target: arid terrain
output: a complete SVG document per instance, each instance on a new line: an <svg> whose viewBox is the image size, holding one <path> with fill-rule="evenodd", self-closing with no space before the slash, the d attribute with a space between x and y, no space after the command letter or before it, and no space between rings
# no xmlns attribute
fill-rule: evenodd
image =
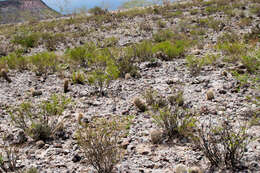
<svg viewBox="0 0 260 173"><path fill-rule="evenodd" d="M124 11L109 12L98 8L91 9L92 15L79 14L74 16L15 24L0 25L0 119L1 145L0 166L1 172L80 172L92 172L107 173L111 172L132 173L167 173L238 172L260 172L260 34L260 0L188 0L152 7L131 9Z"/></svg>

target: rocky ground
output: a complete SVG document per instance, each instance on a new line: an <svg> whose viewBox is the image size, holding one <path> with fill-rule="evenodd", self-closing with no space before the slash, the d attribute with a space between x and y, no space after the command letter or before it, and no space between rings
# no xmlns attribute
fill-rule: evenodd
<svg viewBox="0 0 260 173"><path fill-rule="evenodd" d="M202 152L194 148L193 144L185 138L156 144L151 143L151 131L158 129L149 112L139 112L132 102L135 97L142 97L145 91L152 88L166 97L172 93L171 88L179 88L183 90L184 106L199 113L197 117L199 124L210 120L216 123L222 120L228 119L236 126L251 120L251 112L256 112L256 116L259 116L259 102L252 101L247 97L260 98L259 85L259 80L254 83L249 82L246 86L240 87L240 82L232 75L231 70L245 68L239 63L232 64L219 60L215 65L203 66L199 74L195 76L190 73L185 58L180 58L173 61L159 61L156 67L150 67L148 62L143 62L138 65L141 77L137 79L130 77L118 79L112 82L105 96L100 96L93 94L93 87L88 85L72 84L66 96L71 97L74 102L65 111L62 116L65 120L66 134L61 138L46 142L33 140L29 138L27 142L19 146L19 156L18 164L22 169L34 167L40 172L95 172L85 162L84 155L77 143L75 133L78 126L78 117L81 112L86 120L90 121L93 116L108 117L114 115L122 116L129 115L135 115L128 136L122 139L122 144L125 149L125 154L122 160L116 167L115 171L132 173L139 172L166 172L177 172L176 167L181 164L191 167L198 167L202 170L208 170L208 162ZM56 53L61 55L67 47L74 47L91 40L100 41L113 36L119 40L115 45L121 47L148 39L159 30L158 21L162 19L165 23L164 29L178 30L190 36L190 26L195 25L198 20L208 16L204 14L205 6L194 6L189 10L185 8L181 10L183 15L166 18L159 14L148 14L126 18L100 24L94 21L54 27L53 33L62 31L67 37L57 45ZM20 141L24 134L12 125L8 109L25 101L36 103L49 97L54 93L63 94L64 76L69 77L69 72L63 72L63 78L59 72L43 77L36 76L34 72L12 70L8 73L13 82L9 83L0 77L0 104L1 132L13 136L10 142ZM260 21L259 15L250 13L251 4L259 5L258 1L254 1L235 8L234 15L229 18L222 11L209 15L215 19L222 21L217 31L212 28L206 27L206 33L202 38L201 42L187 51L187 55L203 56L209 53L216 53L214 46L217 42L219 37L226 32L232 31L239 35L250 32L255 28L259 27ZM248 146L243 158L246 168L240 172L260 172L260 125L249 127L248 134L256 138ZM17 26L11 25L8 32L5 26L1 28L2 46L8 45L3 53L8 54L12 49L16 50L18 46L11 43L10 33L15 32L15 28L23 27L23 23ZM45 45L40 45L24 53L30 55L45 50ZM241 18L238 14L242 13L251 19L250 24L241 26ZM215 94L212 100L207 99L207 93L210 89ZM75 37L81 31L87 31L87 35ZM32 97L33 91L42 91L39 95ZM190 10L198 10L198 14L191 14ZM259 51L260 42L254 44ZM147 24L148 29L142 29L144 24ZM175 12L179 9L169 10ZM258 69L256 76L260 74Z"/></svg>

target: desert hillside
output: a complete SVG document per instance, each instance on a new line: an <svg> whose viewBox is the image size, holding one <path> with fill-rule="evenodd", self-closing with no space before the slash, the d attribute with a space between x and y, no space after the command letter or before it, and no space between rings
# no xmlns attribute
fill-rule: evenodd
<svg viewBox="0 0 260 173"><path fill-rule="evenodd" d="M1 143L0 166L1 172L47 172L108 173L112 172L131 173L157 173L248 172L260 173L260 0L186 0L163 5L112 12L96 8L90 10L91 16L83 13L73 16L40 21L33 20L25 23L0 25L0 123Z"/></svg>
<svg viewBox="0 0 260 173"><path fill-rule="evenodd" d="M58 17L59 15L58 13L48 7L45 3L40 0L3 0L5 1L0 1L0 24L13 23L29 21Z"/></svg>

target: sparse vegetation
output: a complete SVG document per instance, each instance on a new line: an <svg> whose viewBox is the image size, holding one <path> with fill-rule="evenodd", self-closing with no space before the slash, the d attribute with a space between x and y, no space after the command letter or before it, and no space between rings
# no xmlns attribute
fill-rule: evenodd
<svg viewBox="0 0 260 173"><path fill-rule="evenodd" d="M121 138L125 135L126 131L126 123L128 122L123 119L117 118L112 118L108 120L104 118L97 118L90 124L85 127L78 129L78 142L82 149L86 157L87 164L93 166L98 173L110 173L113 169L116 164L122 159L123 153L118 144Z"/></svg>
<svg viewBox="0 0 260 173"><path fill-rule="evenodd" d="M83 72L77 71L78 72L74 72L72 75L72 82L76 84L82 84L82 86L85 82L85 76Z"/></svg>
<svg viewBox="0 0 260 173"><path fill-rule="evenodd" d="M204 124L198 131L198 136L194 137L194 141L196 145L205 155L210 162L212 167L217 167L221 169L231 169L234 171L238 169L241 165L241 161L244 155L246 148L250 141L250 139L247 133L247 129L245 126L241 126L237 131L228 121L224 121L220 126L213 126L210 124L206 126Z"/></svg>
<svg viewBox="0 0 260 173"><path fill-rule="evenodd" d="M59 119L67 105L70 103L70 99L67 98L63 96L52 95L52 97L48 100L41 103L37 105L33 105L29 102L25 102L14 108L10 110L10 113L14 126L19 128L23 130L27 135L31 137L35 140L47 140L54 136L57 131L64 130L63 127L63 121Z"/></svg>
<svg viewBox="0 0 260 173"><path fill-rule="evenodd" d="M170 138L176 138L174 137L180 138L184 137L189 138L195 126L196 119L194 118L192 114L185 110L180 108L180 107L177 106L171 109L170 109L166 107L162 109L160 109L158 113L157 113L152 116L155 121L156 124L163 129L165 134Z"/></svg>

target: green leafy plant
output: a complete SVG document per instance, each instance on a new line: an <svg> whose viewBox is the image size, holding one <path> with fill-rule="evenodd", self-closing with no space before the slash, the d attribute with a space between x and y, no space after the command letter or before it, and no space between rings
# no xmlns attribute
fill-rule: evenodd
<svg viewBox="0 0 260 173"><path fill-rule="evenodd" d="M25 102L14 108L10 110L10 114L12 121L14 125L15 126L23 130L27 135L31 137L35 140L45 140L49 139L54 136L57 131L61 131L63 126L63 120L59 120L59 116L62 115L63 112L66 107L70 102L70 99L67 98L63 96L52 95L50 99L41 103L37 105L33 105L29 102Z"/></svg>
<svg viewBox="0 0 260 173"><path fill-rule="evenodd" d="M177 58L183 55L184 55L187 44L185 41L179 40L177 41L174 42L176 43L172 43L169 41L162 42L155 45L154 45L152 50L154 54L155 53L160 51L163 52L166 56L167 54L167 58L163 60L171 60L175 58Z"/></svg>
<svg viewBox="0 0 260 173"><path fill-rule="evenodd" d="M18 44L26 48L32 48L36 46L37 46L38 42L40 38L40 37L39 33L26 32L22 32L17 34L16 34L13 39L12 42L16 44Z"/></svg>
<svg viewBox="0 0 260 173"><path fill-rule="evenodd" d="M92 70L88 73L88 81L90 84L95 86L102 96L104 93L104 88L107 88L112 80L117 79L119 76L119 71L115 61L114 58L111 57L111 54L108 49L103 49L105 50L96 50L89 58L89 66L90 66Z"/></svg>
<svg viewBox="0 0 260 173"><path fill-rule="evenodd" d="M192 56L188 56L186 57L187 67L189 68L191 75L196 75L200 72L202 67L204 64L204 60L203 58L199 58L191 55Z"/></svg>
<svg viewBox="0 0 260 173"><path fill-rule="evenodd" d="M31 64L33 69L36 73L37 75L41 75L49 73L55 73L53 72L57 71L59 62L58 59L58 58L54 53L44 52L43 53L39 53L35 55L28 57L28 60L30 64Z"/></svg>

